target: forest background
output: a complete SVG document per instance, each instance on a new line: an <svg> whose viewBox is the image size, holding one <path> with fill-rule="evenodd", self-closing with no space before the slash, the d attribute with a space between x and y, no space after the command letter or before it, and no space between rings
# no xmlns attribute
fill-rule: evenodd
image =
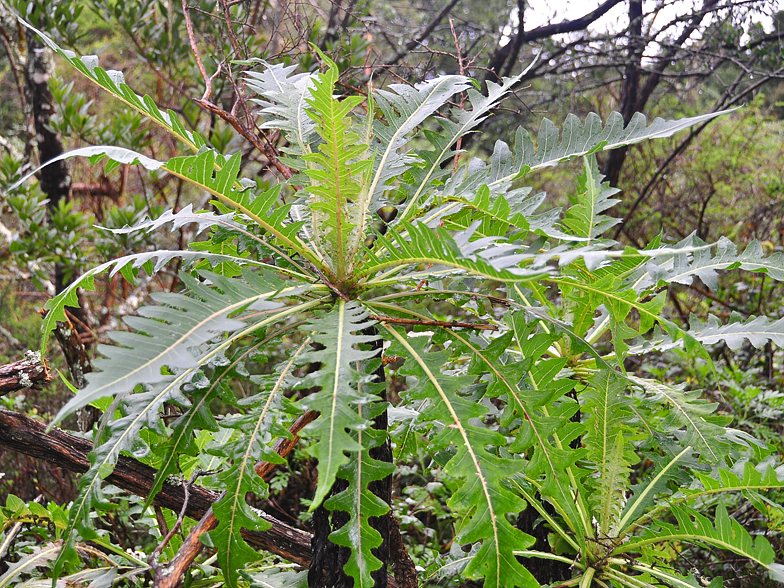
<svg viewBox="0 0 784 588"><path fill-rule="evenodd" d="M621 112L627 122L636 111L669 119L742 106L737 112L667 139L603 154L598 164L609 182L621 190L622 202L610 213L623 221L613 230L615 239L641 248L659 234L674 242L694 233L708 243L726 235L738 244L759 240L768 253L784 249L784 16L773 2L752 0L721 2L606 0L555 18L532 15L526 2L458 0L439 2L204 0L48 0L1 0L0 5L0 187L8 187L22 175L66 150L93 145L117 145L165 159L177 153L172 140L134 111L123 109L54 55L16 21L17 13L78 54L98 54L104 68L124 71L126 82L139 94L148 94L203 134L218 152L229 154L242 146L242 167L262 179L282 173L273 162L283 137L260 135L242 113L242 76L259 57L270 63L298 63L301 72L319 68L315 46L341 66L340 86L347 95L363 93L367 84L412 83L449 73L463 73L486 83L527 69L511 97L461 147L471 153L491 153L496 140L514 141L509 131L521 123L534 130L545 116L557 122L572 114ZM17 361L38 345L42 304L88 268L124 253L162 248L184 248L195 237L191 226L164 234L124 236L107 233L96 226L119 228L159 214L165 207L203 209L205 197L171 175L152 178L126 164L107 171L74 160L42 171L39 183L0 198L0 365ZM784 400L781 350L769 343L763 350L747 345L735 353L723 344L712 349L718 372L675 351L628 360L628 371L695 383L745 430L768 442L781 455ZM153 292L181 288L176 264L153 279L132 284L116 274L71 313L72 332L61 335L46 359L54 378L31 388L10 385L0 399L4 408L48 421L72 394L56 371L78 383L98 343ZM692 315L784 317L781 286L764 275L728 271L711 291L700 282L668 286L666 316L686 326ZM77 491L73 473L0 446L0 495L67 503ZM398 488L396 510L408 528L411 554L423 566L450 541L443 496L435 485L419 496ZM312 495L315 471L306 452L291 454L298 476L281 473L272 482L273 494L261 507L293 526L308 527L299 517L301 501ZM122 549L145 549L149 544L138 502L131 509L107 514L104 522ZM580 162L537 175L534 189L566 195ZM708 565L711 574L736 569L738 585L755 573L738 562L695 551L693 565ZM733 516L750 526L770 524L752 519L740 503Z"/></svg>

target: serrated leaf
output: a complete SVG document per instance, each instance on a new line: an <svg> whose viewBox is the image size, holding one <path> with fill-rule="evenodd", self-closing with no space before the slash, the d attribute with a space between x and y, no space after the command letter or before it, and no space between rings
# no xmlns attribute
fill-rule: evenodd
<svg viewBox="0 0 784 588"><path fill-rule="evenodd" d="M305 172L311 181L306 189L310 196L308 201L314 239L338 280L343 280L351 271L353 261L361 243L369 202L365 177L370 170L371 161L365 158L368 147L352 129L349 117L353 109L362 101L362 97L349 97L339 100L332 94L339 75L337 66L323 55L328 64L328 71L313 79L314 86L307 100L309 107L306 112L316 123L315 130L323 140L316 152L303 155L304 160L313 164Z"/></svg>
<svg viewBox="0 0 784 588"><path fill-rule="evenodd" d="M244 401L245 412L225 419L221 425L235 430L238 434L229 442L214 447L212 451L230 461L231 465L217 475L225 494L212 506L219 523L218 528L210 533L213 543L217 547L219 560L226 584L230 588L236 588L238 573L249 562L256 561L260 556L241 536L241 529L264 530L272 526L260 517L246 502L246 494L251 493L263 500L268 494L268 484L254 472L255 463L262 459L276 463L283 462L282 458L266 446L266 442L271 435L277 438L291 436L275 416L273 410L280 407L282 391L299 356L310 342L307 338L283 366L279 374L267 378L269 386L262 386L262 392Z"/></svg>
<svg viewBox="0 0 784 588"><path fill-rule="evenodd" d="M621 190L610 187L608 183L601 183L604 177L599 173L598 166L595 156L584 157L584 172L578 179L578 192L575 203L566 210L563 224L571 230L575 236L583 238L589 243L603 234L607 230L622 221L602 214L621 200L609 198Z"/></svg>
<svg viewBox="0 0 784 588"><path fill-rule="evenodd" d="M317 74L307 73L293 74L298 65L269 64L264 63L264 70L260 72L245 72L248 88L266 99L264 100L252 99L262 107L261 113L269 119L259 127L263 129L279 129L285 132L291 146L286 152L293 157L312 152L312 145L317 138L315 131L315 123L306 111ZM305 169L301 163L295 169Z"/></svg>
<svg viewBox="0 0 784 588"><path fill-rule="evenodd" d="M672 247L673 253L668 256L658 258L649 262L643 271L634 276L634 286L638 291L662 283L676 283L690 285L696 276L709 288L715 291L718 287L718 270L743 269L748 271L765 273L775 280L784 282L784 254L778 253L766 256L761 243L756 240L748 244L742 253L738 254L736 245L724 236L714 245L708 245L693 233ZM716 251L715 255L711 255L711 250L715 245Z"/></svg>
<svg viewBox="0 0 784 588"><path fill-rule="evenodd" d="M331 488L340 467L350 463L346 452L358 452L361 448L357 441L346 429L356 431L368 427L368 420L357 413L357 406L371 402L378 398L362 390L361 383L373 381L374 376L360 374L356 369L356 363L367 360L378 354L378 350L367 351L357 348L377 339L376 335L357 334L376 323L367 319L368 312L356 302L346 302L340 298L335 307L311 320L305 328L315 332L311 336L323 349L309 351L302 358L303 362L321 363L321 368L303 380L301 387L319 386L320 390L304 398L301 403L306 409L320 411L320 417L307 428L316 438L314 445L314 455L318 460L318 483L311 508L315 509L324 499Z"/></svg>
<svg viewBox="0 0 784 588"><path fill-rule="evenodd" d="M139 96L128 86L124 82L124 77L122 73L114 70L106 71L98 66L98 57L94 55L85 56L78 58L73 52L64 50L57 45L51 38L22 19L18 18L19 22L39 36L46 45L66 60L83 75L109 93L169 132L195 151L205 145L205 141L201 136L186 129L173 111L162 112L149 96Z"/></svg>
<svg viewBox="0 0 784 588"><path fill-rule="evenodd" d="M184 408L190 407L190 401L180 390L197 372L202 365L235 343L236 339L278 321L299 310L305 311L320 304L318 300L268 313L255 314L247 323L227 316L245 309L274 309L280 304L268 301L282 290L272 277L269 283L251 274L245 274L246 282L206 273L205 276L218 288L211 288L184 274L180 277L193 293L191 298L181 294L159 293L157 299L168 306L143 307L133 321L125 320L148 334L161 334L160 341L138 333L116 332L114 339L133 346L105 348L113 361L101 360L96 367L105 367L107 371L89 374L87 386L58 413L57 419L85 404L85 398L124 394L115 402L121 416L116 419L113 407L106 412L103 432L90 455L91 467L79 480L79 493L69 512L69 522L64 534L64 547L57 559L56 570L61 571L63 563L73 555L73 548L77 534L89 539L97 535L89 517L92 510L106 508L107 504L101 489L101 481L111 473L121 451L128 451L137 459L143 458L151 451L139 433L143 426L160 435L165 434L158 410L166 401ZM223 338L207 343L226 331L236 331Z"/></svg>
<svg viewBox="0 0 784 588"><path fill-rule="evenodd" d="M240 228L239 224L233 221L234 213L219 215L206 211L194 212L192 203L177 212L167 211L155 219L146 218L135 225L121 228L107 228L96 225L96 227L116 234L128 234L142 231L147 232L152 231L171 223L171 232L189 224L197 224L195 234L199 234L205 229L216 225L233 228Z"/></svg>
<svg viewBox="0 0 784 588"><path fill-rule="evenodd" d="M369 517L381 517L389 511L389 506L369 489L368 485L372 482L382 480L394 472L394 465L371 458L369 452L371 448L382 445L386 440L386 432L372 429L360 430L357 431L357 442L362 448L359 452L352 454L350 463L340 469L337 476L349 482L348 488L326 500L324 507L330 510L342 510L350 515L349 521L339 529L331 533L329 537L332 542L351 549L351 554L344 568L345 573L354 579L354 586L361 588L371 588L376 584L370 573L381 568L383 563L371 552L382 544L383 539L380 533L370 525ZM360 417L370 416L368 408L361 405L357 408ZM385 405L375 406L376 411L385 409Z"/></svg>
<svg viewBox="0 0 784 588"><path fill-rule="evenodd" d="M137 332L114 331L110 336L120 347L99 346L99 351L106 359L95 360L94 365L99 371L86 374L88 384L58 412L51 426L85 405L107 396L115 396L130 392L138 385L154 385L174 378L163 373L162 368L166 367L170 372L197 367L200 363L193 351L220 333L231 332L244 327L245 323L228 316L245 309L271 309L281 304L267 301L280 291L281 285L278 280L267 281L250 273L246 273L247 284L206 272L202 274L223 290L222 295L182 272L181 278L194 295L189 296L173 293L156 293L151 297L162 305L139 308L138 316L127 316L123 321Z"/></svg>
<svg viewBox="0 0 784 588"><path fill-rule="evenodd" d="M739 350L747 339L756 349L761 349L770 341L780 347L784 347L784 318L776 320L769 319L763 316L757 317L749 317L744 323L742 315L734 313L728 324L722 324L716 316L710 315L704 323L692 315L690 322L689 334L706 346L723 342L734 351Z"/></svg>
<svg viewBox="0 0 784 588"><path fill-rule="evenodd" d="M379 236L376 243L383 246L382 257L374 257L366 261L355 276L362 278L392 267L402 267L423 263L453 268L459 271L509 282L531 280L544 275L550 271L544 266L545 259L535 253L526 252L522 246L504 242L500 237L488 237L470 241L479 224L478 221L466 230L451 235L444 229L431 229L424 225L399 225L409 235L407 240L397 230L386 236ZM536 267L518 267L523 261L536 262Z"/></svg>
<svg viewBox="0 0 784 588"><path fill-rule="evenodd" d="M95 164L106 158L118 164L141 165L151 172L161 169L164 163L128 149L114 146L90 146L71 150L45 162L9 186L6 191L13 191L35 175L42 169L54 163L77 157L85 157L90 158L90 163Z"/></svg>
<svg viewBox="0 0 784 588"><path fill-rule="evenodd" d="M662 431L666 434L683 429L685 433L680 441L682 445L689 445L716 462L727 452L727 441L721 437L727 432L726 427L727 418L714 415L717 405L700 398L700 392L683 390L685 385L673 386L654 380L629 375L628 379L642 387L649 401L661 403L669 409L661 425Z"/></svg>
<svg viewBox="0 0 784 588"><path fill-rule="evenodd" d="M458 531L458 540L471 543L481 540L481 546L463 574L471 578L484 578L484 585L489 588L533 587L539 585L528 571L520 565L513 553L513 549L532 545L533 539L512 526L507 519L508 513L517 513L525 507L521 498L509 490L504 481L522 469L523 462L500 457L487 451L487 446L506 446L506 439L498 433L473 423L487 412L487 408L457 393L473 381L471 376L443 376L440 369L447 363L448 352L425 352L426 342L420 338L408 340L393 329L385 326L385 330L407 353L409 359L402 368L402 373L416 376L419 380L417 387L409 392L413 398L429 398L432 404L422 414L422 419L445 424L430 441L429 448L432 452L452 446L457 448L455 455L446 463L445 471L463 482L449 500L448 505L464 517Z"/></svg>
<svg viewBox="0 0 784 588"><path fill-rule="evenodd" d="M725 506L720 502L716 509L715 520L712 522L705 516L692 509L674 504L671 509L679 524L674 525L658 520L659 529L645 531L640 539L616 549L614 553L644 551L647 545L671 541L702 542L742 556L768 569L770 576L780 582L784 582L784 566L775 563L775 552L763 536L757 536L754 540L738 521L729 517Z"/></svg>
<svg viewBox="0 0 784 588"><path fill-rule="evenodd" d="M382 196L388 181L401 175L411 166L412 155L398 152L409 140L408 135L429 116L442 107L451 96L470 87L468 77L454 75L437 77L413 86L402 84L391 84L387 90L376 90L374 97L386 120L386 124L378 122L373 125L374 135L381 143L373 149L377 154L373 178L370 187L370 194L375 208L384 205ZM436 149L430 152L419 153L419 157L424 157L426 162L417 175L415 182L418 192L414 193L409 207L413 205L421 192L426 189L434 177L440 176L436 161L443 161L451 151L454 142L482 120L492 100L487 99L473 90L473 98L477 99L476 109L468 113L459 114L460 122L445 121L443 125L448 132L450 139L433 134L428 136ZM498 87L494 85L490 90L494 90Z"/></svg>
<svg viewBox="0 0 784 588"><path fill-rule="evenodd" d="M179 258L190 263L203 260L216 264L226 262L233 262L242 265L255 264L252 260L207 252L174 250L158 250L154 251L132 254L104 263L89 270L77 278L65 289L59 294L46 302L44 308L48 311L43 321L42 332L41 351L44 352L52 331L56 328L57 322L67 320L64 310L66 306L79 307L79 301L77 295L78 288L89 290L95 290L94 277L108 271L110 278L119 272L131 279L134 275L127 275L127 270L134 270L140 268L148 268L150 263L152 273L156 273L174 258Z"/></svg>
<svg viewBox="0 0 784 588"><path fill-rule="evenodd" d="M631 416L630 401L623 397L625 382L611 371L603 370L590 379L588 388L581 394L585 401L583 410L590 416L583 439L586 449L586 458L592 461L596 468L598 477L586 479L586 485L590 490L589 500L599 524L599 533L603 536L616 536L621 512L625 502L625 494L629 486L630 464L637 460L632 447L628 447L625 439L623 422Z"/></svg>
<svg viewBox="0 0 784 588"><path fill-rule="evenodd" d="M601 150L608 150L650 139L664 138L689 127L736 110L729 109L712 113L669 121L657 117L648 127L645 115L636 113L625 128L622 115L617 112L612 112L603 128L600 117L592 112L588 115L584 124L574 115L567 115L562 134L550 120L544 118L540 126L536 148L527 130L519 128L515 137L515 154L504 144L496 143L493 160L494 164L489 171L488 185L492 186L510 182L521 173L555 165L559 162ZM494 157L499 150L504 151L509 155Z"/></svg>
<svg viewBox="0 0 784 588"><path fill-rule="evenodd" d="M508 427L515 417L523 419L516 438L508 448L511 453L530 453L530 461L525 474L540 481L542 494L558 501L569 528L579 536L585 536L589 530L585 527L585 513L580 513L581 502L571 484L581 489L581 484L568 472L582 452L570 450L568 443L580 434L582 426L569 420L578 409L577 403L563 397L573 388L573 382L567 380L553 381L565 364L565 359L542 359L552 341L552 337L544 334L531 335L532 328L525 324L523 313L517 313L506 317L512 331L496 340L485 349L481 349L467 338L455 332L450 336L464 345L478 361L470 373L487 373L490 378L487 396L507 395L507 404L500 424ZM499 354L505 351L513 334L520 347L521 359L504 366L499 360Z"/></svg>

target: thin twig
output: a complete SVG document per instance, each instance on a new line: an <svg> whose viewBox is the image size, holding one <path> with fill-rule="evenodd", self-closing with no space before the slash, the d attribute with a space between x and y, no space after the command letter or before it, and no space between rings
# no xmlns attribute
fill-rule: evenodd
<svg viewBox="0 0 784 588"><path fill-rule="evenodd" d="M205 83L205 90L201 100L204 101L208 99L211 93L212 78L208 75L201 59L199 51L195 40L192 23L189 12L189 8L187 0L182 0L184 16L191 49L194 55L200 72Z"/></svg>

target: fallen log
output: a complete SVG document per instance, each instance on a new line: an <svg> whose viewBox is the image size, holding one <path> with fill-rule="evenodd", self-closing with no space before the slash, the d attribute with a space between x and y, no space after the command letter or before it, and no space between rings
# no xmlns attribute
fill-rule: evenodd
<svg viewBox="0 0 784 588"><path fill-rule="evenodd" d="M88 453L92 450L92 443L56 428L47 435L44 424L19 413L0 409L0 446L46 461L67 470L83 473L89 469ZM261 517L273 526L269 529L261 532L242 529L242 535L249 544L308 568L311 560L311 535L288 525L265 513L260 513ZM113 472L105 481L138 496L147 497L157 471L127 456L120 456ZM219 494L198 486L191 486L185 515L198 521L218 498ZM167 481L154 499L153 504L179 512L186 498L182 484Z"/></svg>

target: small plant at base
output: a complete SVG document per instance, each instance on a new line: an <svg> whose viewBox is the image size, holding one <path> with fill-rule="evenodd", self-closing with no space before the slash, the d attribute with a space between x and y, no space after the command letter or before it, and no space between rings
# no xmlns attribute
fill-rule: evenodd
<svg viewBox="0 0 784 588"><path fill-rule="evenodd" d="M48 305L44 340L79 288L93 288L95 276L107 272L133 279L140 268L152 274L177 256L192 268L180 274L184 292L152 295L156 304L124 320L134 332L115 332L88 384L58 414L53 425L81 407L111 395L115 400L105 416L54 566L55 576L74 561L76 538L92 539L90 511L106 507L101 485L123 451L161 463L153 493L177 470L178 458L211 455L219 465L208 483L224 492L213 508L219 524L210 535L227 587L241 582L239 571L259 557L239 532L269 525L246 501L246 494L267 497L268 486L253 468L258 460L282 463L271 442L290 437L287 426L306 410L320 413L308 429L311 454L318 459L318 482L310 509L333 514L330 541L351 551L342 569L357 588L383 584L382 525L390 507L379 488L393 470L388 444L395 443L395 460L405 461L422 442L450 482L456 542L466 548L460 573L491 588L538 586L524 560L539 557L568 565L572 576L560 586L695 586L696 579L677 573L670 561L679 544L693 542L731 551L766 567L774 578L784 582L784 571L764 537L754 538L711 499L725 492L759 492L784 486L772 468L757 469L743 457L755 440L735 429L695 392L625 372L625 357L678 346L699 354L703 344L784 343L784 327L763 317L724 325L714 318L686 329L665 318L663 286L699 277L709 286L719 269L740 268L784 279L784 259L751 244L740 254L728 240L708 245L693 237L671 246L656 240L646 249L621 248L603 235L618 221L602 214L618 201L599 173L593 153L671 134L722 112L670 122L636 115L628 125L615 113L604 126L596 115L567 118L562 134L545 119L536 146L526 131L518 130L513 149L499 140L489 163L475 159L454 167L455 145L491 113L521 77L490 83L485 96L465 76L442 76L415 86L396 85L361 96L335 97L338 68L323 55L324 72L295 74L295 66L268 65L245 80L267 128L281 131L288 139L283 161L297 174L270 190L240 176L241 156L219 154L148 99L137 96L114 74L60 51L84 75L182 140L194 153L164 162L118 147L89 147L69 153L169 173L211 194L219 213L182 209L114 232L135 233L192 223L210 236L187 251L155 251L114 259L85 273ZM570 208L537 213L545 197L519 185L528 173L579 156L585 161ZM535 509L555 538L552 550L533 549L534 539L509 521L524 509ZM386 363L407 379L394 429L387 429ZM285 336L291 343L271 374L250 376L248 366ZM238 398L226 384L232 377L251 381L254 393ZM180 407L178 420L166 424L159 418L164 403ZM448 100L463 91L469 99L465 109L449 109ZM215 398L232 411L218 422L211 409ZM594 344L606 338L613 351L601 354ZM285 391L303 391L295 403Z"/></svg>

